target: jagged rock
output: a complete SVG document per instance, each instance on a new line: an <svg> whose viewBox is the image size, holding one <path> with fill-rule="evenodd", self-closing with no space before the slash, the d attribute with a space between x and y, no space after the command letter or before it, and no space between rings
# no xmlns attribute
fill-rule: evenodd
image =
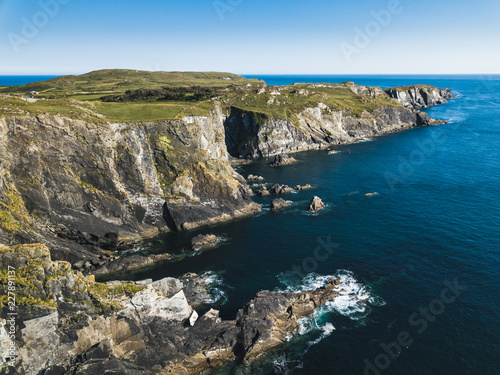
<svg viewBox="0 0 500 375"><path fill-rule="evenodd" d="M315 196L312 200L309 206L308 205L308 210L312 212L318 212L322 210L326 207L325 205L319 197Z"/></svg>
<svg viewBox="0 0 500 375"><path fill-rule="evenodd" d="M457 98L452 93L451 89L443 88L439 88L427 85L415 85L413 86L397 87L384 90L390 97L396 99L401 104L408 108L426 108L437 105L447 103L447 99Z"/></svg>
<svg viewBox="0 0 500 375"><path fill-rule="evenodd" d="M292 204L280 198L278 199L274 199L271 203L271 210L280 210L290 206Z"/></svg>
<svg viewBox="0 0 500 375"><path fill-rule="evenodd" d="M260 181L264 180L264 177L251 174L247 177L248 182L249 181Z"/></svg>
<svg viewBox="0 0 500 375"><path fill-rule="evenodd" d="M218 245L222 238L212 234L206 235L201 235L201 234L193 238L191 242L192 250L197 251L208 249L212 248Z"/></svg>
<svg viewBox="0 0 500 375"><path fill-rule="evenodd" d="M290 165L298 161L286 154L279 154L281 155L276 155L273 162L268 165L275 167L280 166Z"/></svg>
<svg viewBox="0 0 500 375"><path fill-rule="evenodd" d="M295 190L300 191L305 190L312 189L312 185L308 184L304 185L297 185L295 186Z"/></svg>
<svg viewBox="0 0 500 375"><path fill-rule="evenodd" d="M269 193L276 195L286 194L292 192L293 190L293 188L292 188L287 185L273 184L269 189Z"/></svg>
<svg viewBox="0 0 500 375"><path fill-rule="evenodd" d="M260 195L261 196L267 196L271 194L267 188L268 187L261 187L261 188L257 190L256 194Z"/></svg>
<svg viewBox="0 0 500 375"><path fill-rule="evenodd" d="M179 279L182 283L182 288L191 307L196 308L202 305L211 299L207 289L208 285L207 276L200 276L191 272L180 277Z"/></svg>

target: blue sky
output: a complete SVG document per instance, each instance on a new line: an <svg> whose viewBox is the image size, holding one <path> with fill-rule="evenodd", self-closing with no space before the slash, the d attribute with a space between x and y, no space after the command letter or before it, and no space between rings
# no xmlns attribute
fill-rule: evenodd
<svg viewBox="0 0 500 375"><path fill-rule="evenodd" d="M0 74L78 74L105 68L123 68L172 71L226 71L243 74L387 74L500 73L500 0L484 0L476 3L460 0L358 0L354 1L318 0L302 1L286 0L183 0L179 1L161 0L130 1L126 0L0 0Z"/></svg>

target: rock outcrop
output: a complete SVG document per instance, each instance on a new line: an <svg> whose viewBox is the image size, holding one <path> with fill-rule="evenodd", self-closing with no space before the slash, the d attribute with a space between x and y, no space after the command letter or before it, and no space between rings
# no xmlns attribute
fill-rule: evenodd
<svg viewBox="0 0 500 375"><path fill-rule="evenodd" d="M274 184L268 189L271 194L278 195L291 193L294 189L288 186L289 185Z"/></svg>
<svg viewBox="0 0 500 375"><path fill-rule="evenodd" d="M103 284L72 270L69 262L52 262L48 248L43 245L20 245L0 248L0 268L16 267L16 283L17 308L14 363L15 373L20 375L53 374L103 374L109 371L119 371L124 374L197 374L204 370L217 367L231 360L249 360L278 345L298 331L300 318L310 315L316 308L333 299L339 294L339 280L331 280L325 285L315 290L293 293L261 291L249 304L239 311L235 320L222 320L217 310L210 310L201 316L192 308L203 304L208 298L205 284L195 275L188 275L180 279L166 278L155 282L148 280L138 283L115 281ZM12 345L6 331L6 321L2 320L0 326L0 374L13 374L6 361L10 354L1 350ZM0 279L0 289L3 307L1 317L7 319L7 299L8 277L5 273Z"/></svg>
<svg viewBox="0 0 500 375"><path fill-rule="evenodd" d="M445 88L439 88L427 85L415 85L413 86L408 86L392 88L384 90L386 94L395 99L404 106L408 108L426 108L437 105L447 103L448 99L452 99L456 97L452 93L451 89Z"/></svg>
<svg viewBox="0 0 500 375"><path fill-rule="evenodd" d="M274 161L269 164L271 166L276 167L280 166L284 166L296 163L298 161L286 154L280 154L275 156Z"/></svg>
<svg viewBox="0 0 500 375"><path fill-rule="evenodd" d="M312 200L308 207L308 211L314 212L318 212L322 210L326 207L322 200L319 197L315 196Z"/></svg>
<svg viewBox="0 0 500 375"><path fill-rule="evenodd" d="M192 248L192 250L197 251L199 251L209 249L215 247L221 241L221 237L211 234L207 235L199 235L193 238L191 242Z"/></svg>

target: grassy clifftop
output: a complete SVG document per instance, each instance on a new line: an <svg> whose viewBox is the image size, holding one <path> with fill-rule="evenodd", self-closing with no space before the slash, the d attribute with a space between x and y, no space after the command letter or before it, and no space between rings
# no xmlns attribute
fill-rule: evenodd
<svg viewBox="0 0 500 375"><path fill-rule="evenodd" d="M149 121L178 118L188 115L204 115L214 109L214 103L221 103L223 108L234 107L266 116L293 120L295 114L300 112L307 107L316 107L323 104L332 109L345 111L355 116L382 106L400 106L379 88L366 88L349 82L341 84L298 84L287 86L266 86L264 82L256 79L248 79L231 73L159 72L152 72L129 70L101 70L78 76L66 76L19 86L0 88L0 116L38 115L44 113L57 114L90 122L117 121ZM37 94L30 98L22 97L35 90Z"/></svg>
<svg viewBox="0 0 500 375"><path fill-rule="evenodd" d="M155 72L115 69L106 69L92 72L78 76L72 75L59 77L45 81L32 83L18 86L0 88L0 93L24 94L33 91L38 91L41 97L48 98L71 98L79 100L93 100L107 94L119 94L129 90L144 88L158 88L168 86L184 87L195 86L225 87L230 85L255 84L262 84L262 81L254 79L247 79L236 74L211 72Z"/></svg>

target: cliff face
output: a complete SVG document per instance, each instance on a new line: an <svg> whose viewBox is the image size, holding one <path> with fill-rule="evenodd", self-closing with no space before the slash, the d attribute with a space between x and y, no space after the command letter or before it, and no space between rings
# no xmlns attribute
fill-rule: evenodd
<svg viewBox="0 0 500 375"><path fill-rule="evenodd" d="M397 87L384 90L390 97L396 99L399 103L408 108L425 108L441 104L447 103L447 99L451 99L457 97L452 94L451 89L445 88L441 88L425 85L417 85L409 87Z"/></svg>
<svg viewBox="0 0 500 375"><path fill-rule="evenodd" d="M259 208L249 197L245 181L230 166L224 140L223 116L218 112L206 117L188 117L181 120L141 123L109 123L93 124L61 117L46 116L0 119L0 152L1 156L0 175L0 244L43 242L50 245L56 258L73 262L77 260L95 258L93 250L97 247L113 251L121 241L135 240L167 230L187 229L256 212Z"/></svg>
<svg viewBox="0 0 500 375"><path fill-rule="evenodd" d="M269 156L284 153L320 148L335 144L351 143L362 138L395 131L417 126L432 125L443 123L443 121L434 120L424 113L415 110L394 105L380 106L354 114L349 110L337 110L320 102L316 107L307 107L295 114L293 119L282 119L255 112L232 107L225 124L226 132L226 141L230 154L237 157L241 156L246 157ZM388 95L380 89L348 84L347 87L362 100L366 97L370 98Z"/></svg>

